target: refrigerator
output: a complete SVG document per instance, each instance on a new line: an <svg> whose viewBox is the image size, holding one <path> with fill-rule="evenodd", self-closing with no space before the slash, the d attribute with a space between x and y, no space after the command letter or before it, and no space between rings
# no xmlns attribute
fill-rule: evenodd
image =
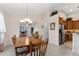
<svg viewBox="0 0 79 59"><path fill-rule="evenodd" d="M64 29L64 25L59 24L59 45L64 44L65 40L65 34Z"/></svg>

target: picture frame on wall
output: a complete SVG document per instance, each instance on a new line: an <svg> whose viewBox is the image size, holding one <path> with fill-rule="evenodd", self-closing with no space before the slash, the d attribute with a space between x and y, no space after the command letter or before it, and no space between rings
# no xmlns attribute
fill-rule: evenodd
<svg viewBox="0 0 79 59"><path fill-rule="evenodd" d="M55 23L50 23L50 30L55 30Z"/></svg>

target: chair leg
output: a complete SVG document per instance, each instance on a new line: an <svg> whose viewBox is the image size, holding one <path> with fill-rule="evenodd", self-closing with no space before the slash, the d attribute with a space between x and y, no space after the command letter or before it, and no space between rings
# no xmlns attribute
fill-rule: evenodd
<svg viewBox="0 0 79 59"><path fill-rule="evenodd" d="M16 56L18 56L17 49L16 47L15 50Z"/></svg>

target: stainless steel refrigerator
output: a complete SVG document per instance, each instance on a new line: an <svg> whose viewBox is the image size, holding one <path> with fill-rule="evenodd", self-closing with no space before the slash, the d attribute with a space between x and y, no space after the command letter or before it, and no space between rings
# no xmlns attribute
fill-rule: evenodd
<svg viewBox="0 0 79 59"><path fill-rule="evenodd" d="M59 45L64 44L65 40L65 34L64 29L64 25L59 24Z"/></svg>

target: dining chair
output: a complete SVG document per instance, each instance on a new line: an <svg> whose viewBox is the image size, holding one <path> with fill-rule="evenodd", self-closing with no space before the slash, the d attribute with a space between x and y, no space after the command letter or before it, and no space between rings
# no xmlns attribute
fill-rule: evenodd
<svg viewBox="0 0 79 59"><path fill-rule="evenodd" d="M43 39L43 35L40 34L38 39L42 40Z"/></svg>
<svg viewBox="0 0 79 59"><path fill-rule="evenodd" d="M15 49L16 56L23 55L23 54L27 55L29 52L30 51L28 47L22 47L16 48L15 45L16 40L16 36L14 34L14 37L12 37L13 44Z"/></svg>
<svg viewBox="0 0 79 59"><path fill-rule="evenodd" d="M46 40L42 42L41 43L36 45L32 45L31 41L30 43L30 55L33 56L45 56L45 55L47 48L48 44L48 40Z"/></svg>
<svg viewBox="0 0 79 59"><path fill-rule="evenodd" d="M35 38L39 38L39 34L37 31L31 35Z"/></svg>

